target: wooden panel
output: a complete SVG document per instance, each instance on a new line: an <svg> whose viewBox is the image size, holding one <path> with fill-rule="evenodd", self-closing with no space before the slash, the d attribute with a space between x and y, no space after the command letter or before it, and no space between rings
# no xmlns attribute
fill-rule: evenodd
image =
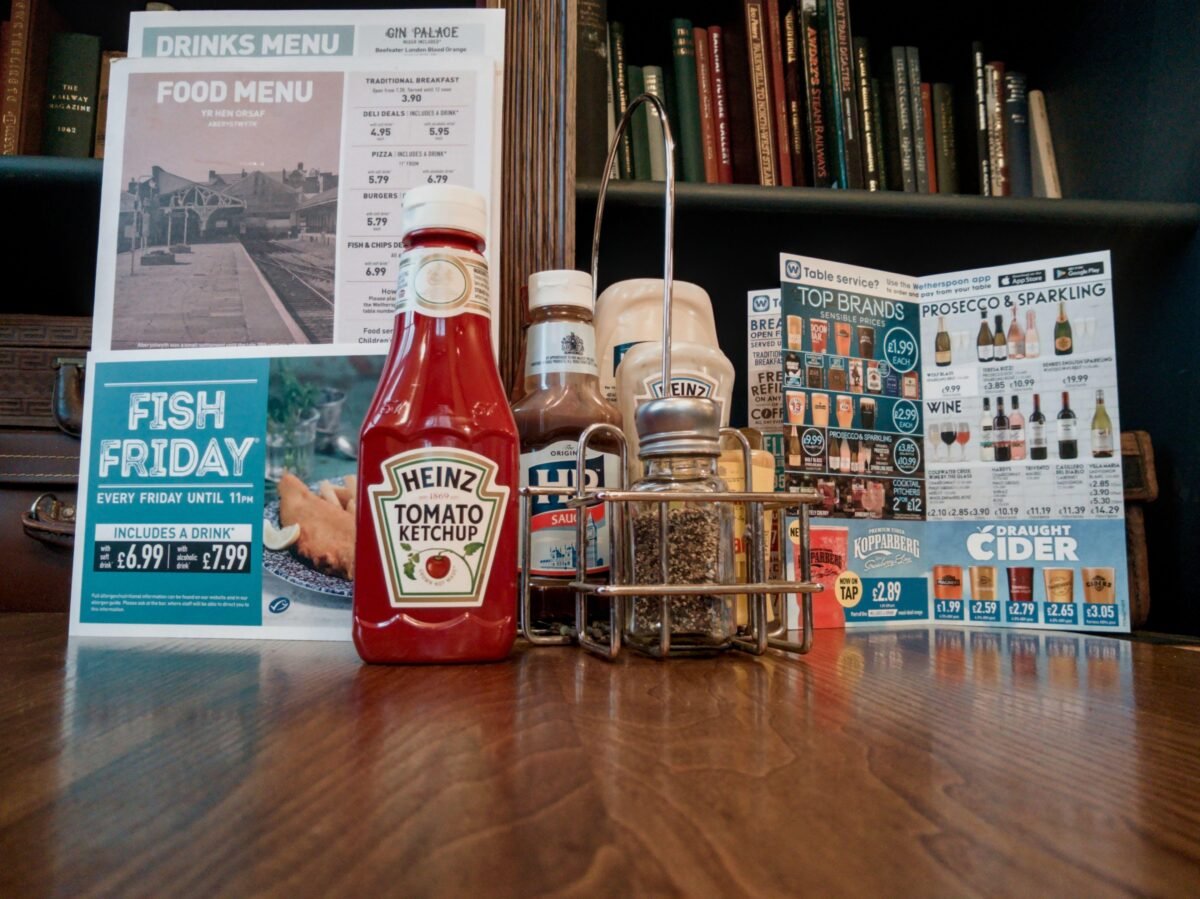
<svg viewBox="0 0 1200 899"><path fill-rule="evenodd" d="M519 382L525 306L523 289L531 272L572 266L574 257L574 134L572 110L575 84L574 67L576 6L567 0L489 0L489 5L506 9L506 61L504 111L503 213L501 251L501 373L507 386Z"/></svg>
<svg viewBox="0 0 1200 899"><path fill-rule="evenodd" d="M813 653L802 660L738 656L662 663L629 656L611 665L571 649L524 650L494 666L363 667L349 644L231 641L66 640L62 615L0 615L0 890L6 895L77 894L202 895L746 895L1193 895L1200 870L1200 652L1082 635L928 629L819 634Z"/></svg>

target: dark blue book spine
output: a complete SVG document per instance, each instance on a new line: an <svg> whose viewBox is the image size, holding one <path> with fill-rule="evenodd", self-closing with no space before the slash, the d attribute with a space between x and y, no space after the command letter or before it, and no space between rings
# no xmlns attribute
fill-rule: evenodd
<svg viewBox="0 0 1200 899"><path fill-rule="evenodd" d="M1026 75L1018 72L1006 72L1005 77L1005 115L1008 132L1008 165L1011 197L1032 197L1032 175L1028 101Z"/></svg>

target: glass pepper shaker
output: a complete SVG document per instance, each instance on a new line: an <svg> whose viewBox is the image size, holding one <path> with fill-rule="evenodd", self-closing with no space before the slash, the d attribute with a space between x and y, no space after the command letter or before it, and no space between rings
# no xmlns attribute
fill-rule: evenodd
<svg viewBox="0 0 1200 899"><path fill-rule="evenodd" d="M680 500L663 503L631 502L633 573L633 584L730 584L734 582L733 509L729 503ZM670 397L648 401L636 410L635 417L644 476L630 488L636 492L719 494L728 489L716 472L720 453L718 408L710 399ZM719 651L730 647L736 630L734 595L691 594L668 597L670 653L693 654ZM635 648L656 656L662 653L663 601L653 595L634 595L626 605L625 640ZM665 518L665 551L660 557Z"/></svg>

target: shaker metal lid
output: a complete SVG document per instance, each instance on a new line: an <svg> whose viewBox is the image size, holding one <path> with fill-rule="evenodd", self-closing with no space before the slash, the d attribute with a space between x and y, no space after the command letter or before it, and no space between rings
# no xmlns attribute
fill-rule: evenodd
<svg viewBox="0 0 1200 899"><path fill-rule="evenodd" d="M720 416L718 405L710 399L697 397L665 397L649 401L638 407L635 413L635 424L639 441L639 459L667 455L693 455L718 456L720 452L719 442Z"/></svg>

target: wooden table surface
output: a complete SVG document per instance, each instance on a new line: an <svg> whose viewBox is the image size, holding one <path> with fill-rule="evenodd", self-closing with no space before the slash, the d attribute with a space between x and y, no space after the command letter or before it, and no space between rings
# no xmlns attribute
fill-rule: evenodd
<svg viewBox="0 0 1200 899"><path fill-rule="evenodd" d="M804 659L737 656L663 663L629 656L611 664L570 649L519 650L505 663L484 666L393 668L361 666L350 644L66 639L63 615L0 615L0 895L244 895L690 895L1195 895L1200 886L1200 652L1086 636L931 629L819 634L813 653Z"/></svg>

